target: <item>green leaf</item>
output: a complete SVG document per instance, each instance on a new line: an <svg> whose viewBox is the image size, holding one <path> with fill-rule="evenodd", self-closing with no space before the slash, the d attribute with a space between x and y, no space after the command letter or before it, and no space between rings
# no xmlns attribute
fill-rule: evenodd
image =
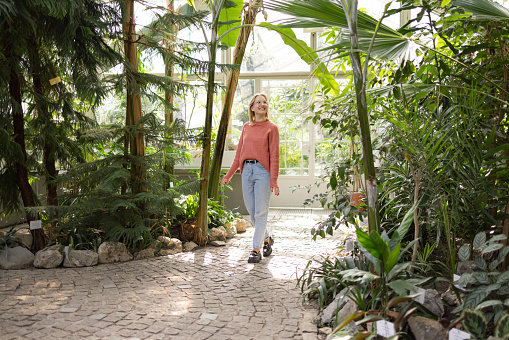
<svg viewBox="0 0 509 340"><path fill-rule="evenodd" d="M474 249L479 249L486 241L486 236L485 232L481 232L476 234L474 239L473 244Z"/></svg>
<svg viewBox="0 0 509 340"><path fill-rule="evenodd" d="M397 295L402 296L408 295L409 290L410 291L415 290L415 286L410 283L406 280L395 280L393 281L388 283L388 286L395 291Z"/></svg>
<svg viewBox="0 0 509 340"><path fill-rule="evenodd" d="M482 250L481 255L484 254L496 251L502 248L503 246L503 244L499 243L494 243L496 244L491 244L487 247Z"/></svg>
<svg viewBox="0 0 509 340"><path fill-rule="evenodd" d="M372 231L369 236L360 229L358 228L356 231L358 241L366 250L368 252L374 257L378 259L382 259L382 255L385 247L389 248L376 231Z"/></svg>
<svg viewBox="0 0 509 340"><path fill-rule="evenodd" d="M414 212L418 205L417 201L412 207L405 215L400 225L397 230L398 235L400 238L400 240L405 236L409 229L411 224L413 223L413 216Z"/></svg>
<svg viewBox="0 0 509 340"><path fill-rule="evenodd" d="M484 0L452 0L452 5L460 7L471 13L472 13L472 19L477 20L481 20L498 21L502 20L505 21L509 20L509 10L503 6L495 2Z"/></svg>
<svg viewBox="0 0 509 340"><path fill-rule="evenodd" d="M329 90L331 95L338 95L340 90L337 82L329 72L325 64L320 61L318 54L303 41L297 38L294 32L291 28L284 28L280 26L264 22L259 24L259 26L275 31L279 33L284 43L295 50L302 60L306 62L309 65L314 65L313 72L324 88Z"/></svg>
<svg viewBox="0 0 509 340"><path fill-rule="evenodd" d="M491 284L493 285L486 286L482 286L478 287L466 296L464 300L464 304L465 308L474 308L478 305L487 297L488 297L491 292L500 288L500 284Z"/></svg>
<svg viewBox="0 0 509 340"><path fill-rule="evenodd" d="M331 189L334 190L336 189L337 185L337 181L336 172L334 171L333 170L330 180Z"/></svg>
<svg viewBox="0 0 509 340"><path fill-rule="evenodd" d="M487 268L487 264L485 260L481 257L479 256L474 259L474 264L475 262L476 266L483 270L486 270Z"/></svg>
<svg viewBox="0 0 509 340"><path fill-rule="evenodd" d="M452 0L443 0L441 4L441 7L443 7L447 6L450 2Z"/></svg>
<svg viewBox="0 0 509 340"><path fill-rule="evenodd" d="M472 273L472 276L478 283L483 284L490 284L490 281L488 275L485 273L487 272L476 272Z"/></svg>
<svg viewBox="0 0 509 340"><path fill-rule="evenodd" d="M475 310L480 310L487 307L493 307L491 306L501 305L503 304L502 301L498 300L488 300L481 303L475 307Z"/></svg>
<svg viewBox="0 0 509 340"><path fill-rule="evenodd" d="M487 321L483 313L480 311L465 310L462 314L465 318L462 323L465 330L469 333L476 339L485 339L485 335L487 327Z"/></svg>
<svg viewBox="0 0 509 340"><path fill-rule="evenodd" d="M495 329L494 336L503 339L505 339L509 338L509 314L504 314L499 320Z"/></svg>
<svg viewBox="0 0 509 340"><path fill-rule="evenodd" d="M227 8L225 7L222 8L219 18L219 22L222 23L238 21L234 23L226 24L221 25L218 29L218 36L220 36L233 27L237 27L241 25L241 16L243 4L243 0L229 0L236 4L236 6ZM236 29L231 31L222 38L221 42L231 47L235 47L238 36L240 32L240 29Z"/></svg>
<svg viewBox="0 0 509 340"><path fill-rule="evenodd" d="M496 282L500 284L503 284L509 282L509 271L504 271L506 272L502 272L498 277Z"/></svg>
<svg viewBox="0 0 509 340"><path fill-rule="evenodd" d="M398 243L395 249L391 252L389 256L386 260L384 266L384 270L387 276L396 264L398 260L400 252L401 244L402 243ZM388 246L386 249L388 250Z"/></svg>
<svg viewBox="0 0 509 340"><path fill-rule="evenodd" d="M458 251L458 256L460 261L465 262L469 260L470 256L470 249L468 245L464 245L460 247Z"/></svg>

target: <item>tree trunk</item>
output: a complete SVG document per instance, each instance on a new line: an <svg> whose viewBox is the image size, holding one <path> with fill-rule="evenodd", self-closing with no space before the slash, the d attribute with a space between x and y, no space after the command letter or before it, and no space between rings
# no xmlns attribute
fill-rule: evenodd
<svg viewBox="0 0 509 340"><path fill-rule="evenodd" d="M234 96L236 91L240 69L248 40L253 28L252 26L245 26L240 29L239 35L237 39L233 57L235 65L239 66L230 72L227 80L225 97L223 103L223 109L217 135L210 173L209 193L209 197L217 201L218 199L218 184L220 181L221 166L223 158L226 139ZM244 13L242 25L255 24L260 2L256 0L250 0L249 5Z"/></svg>
<svg viewBox="0 0 509 340"><path fill-rule="evenodd" d="M125 55L132 68L133 76L128 78L127 87L126 121L129 128L133 128L142 117L141 100L139 93L140 89L135 79L134 73L138 72L138 61L135 26L134 13L134 0L126 0L127 16L123 26L125 38L124 43ZM144 181L144 167L140 164L140 160L145 154L144 136L141 131L130 137L131 171L132 191L134 195L145 190Z"/></svg>
<svg viewBox="0 0 509 340"><path fill-rule="evenodd" d="M215 62L217 50L216 48L217 40L217 28L213 26L210 44L210 57L208 69L206 115L203 136L203 147L201 169L200 176L201 180L200 185L199 209L197 219L198 232L195 236L195 242L201 245L205 244L207 240L208 230L208 192L209 174L212 124L214 91L215 69Z"/></svg>
<svg viewBox="0 0 509 340"><path fill-rule="evenodd" d="M35 36L33 39L35 45L32 54L31 62L32 66L32 73L34 88L34 98L36 105L39 118L42 123L43 129L41 133L47 137L44 138L43 153L43 160L46 172L46 199L47 205L58 206L58 198L56 181L57 175L56 162L53 153L53 147L48 138L48 128L53 122L52 117L49 111L45 97L45 90L41 72L40 62L39 45L36 41L37 41Z"/></svg>
<svg viewBox="0 0 509 340"><path fill-rule="evenodd" d="M166 89L165 94L165 99L167 100L168 104L166 111L165 120L165 124L172 124L174 120L173 111L174 98L172 92ZM178 28L175 24L170 31L170 37L165 44L170 54L173 55L175 51L175 37L178 31ZM173 79L174 73L174 64L171 58L165 58L164 62L165 64L165 76ZM164 166L167 173L174 176L174 159L170 157L165 157L165 162ZM173 13L174 11L174 0L167 0L167 8L168 12ZM173 146L173 136L171 134L167 136L170 145Z"/></svg>
<svg viewBox="0 0 509 340"><path fill-rule="evenodd" d="M27 158L25 139L24 120L22 108L22 101L20 77L15 70L11 70L9 82L9 91L10 95L13 100L12 108L13 116L14 140L20 147L24 157L23 162L16 163L17 179L17 184L19 188L24 207L36 207L34 194L28 180L28 171L25 165ZM43 229L30 230L33 237L33 242L32 249L36 251L43 249L46 245L46 236ZM37 217L26 212L27 223L37 219Z"/></svg>
<svg viewBox="0 0 509 340"><path fill-rule="evenodd" d="M380 219L378 205L377 180L376 175L370 134L369 117L367 108L366 91L366 81L363 72L360 57L357 30L357 0L341 0L342 5L345 12L350 33L351 48L350 57L354 79L359 127L360 135L362 146L363 161L366 187L368 215L368 229L370 234L373 231L380 232Z"/></svg>

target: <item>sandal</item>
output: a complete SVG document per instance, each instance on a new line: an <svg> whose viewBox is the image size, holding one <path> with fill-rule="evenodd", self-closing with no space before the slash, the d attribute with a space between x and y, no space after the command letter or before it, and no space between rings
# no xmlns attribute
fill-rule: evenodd
<svg viewBox="0 0 509 340"><path fill-rule="evenodd" d="M264 242L263 251L263 255L264 257L268 257L272 252L272 245L274 244L274 240L271 235L268 240Z"/></svg>

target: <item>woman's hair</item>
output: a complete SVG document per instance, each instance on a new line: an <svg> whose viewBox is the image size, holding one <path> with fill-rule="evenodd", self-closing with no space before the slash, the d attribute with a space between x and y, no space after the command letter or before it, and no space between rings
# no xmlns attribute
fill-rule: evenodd
<svg viewBox="0 0 509 340"><path fill-rule="evenodd" d="M262 93L258 93L253 96L249 104L248 109L249 123L252 127L253 126L255 125L254 120L254 113L251 109L254 104L255 100L257 96L263 96L268 103L268 98L266 94ZM266 120L269 120L269 109L267 109L267 111L265 115Z"/></svg>

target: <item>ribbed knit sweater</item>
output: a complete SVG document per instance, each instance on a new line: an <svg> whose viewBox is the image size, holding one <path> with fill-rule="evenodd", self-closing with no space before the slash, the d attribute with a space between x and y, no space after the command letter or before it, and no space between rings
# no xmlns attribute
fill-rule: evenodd
<svg viewBox="0 0 509 340"><path fill-rule="evenodd" d="M270 184L271 188L278 187L279 161L279 142L280 140L278 128L273 122L267 121L257 121L253 127L248 123L244 124L234 160L228 172L224 177L229 181L239 167L241 174L245 160L258 160L262 165L270 174Z"/></svg>

